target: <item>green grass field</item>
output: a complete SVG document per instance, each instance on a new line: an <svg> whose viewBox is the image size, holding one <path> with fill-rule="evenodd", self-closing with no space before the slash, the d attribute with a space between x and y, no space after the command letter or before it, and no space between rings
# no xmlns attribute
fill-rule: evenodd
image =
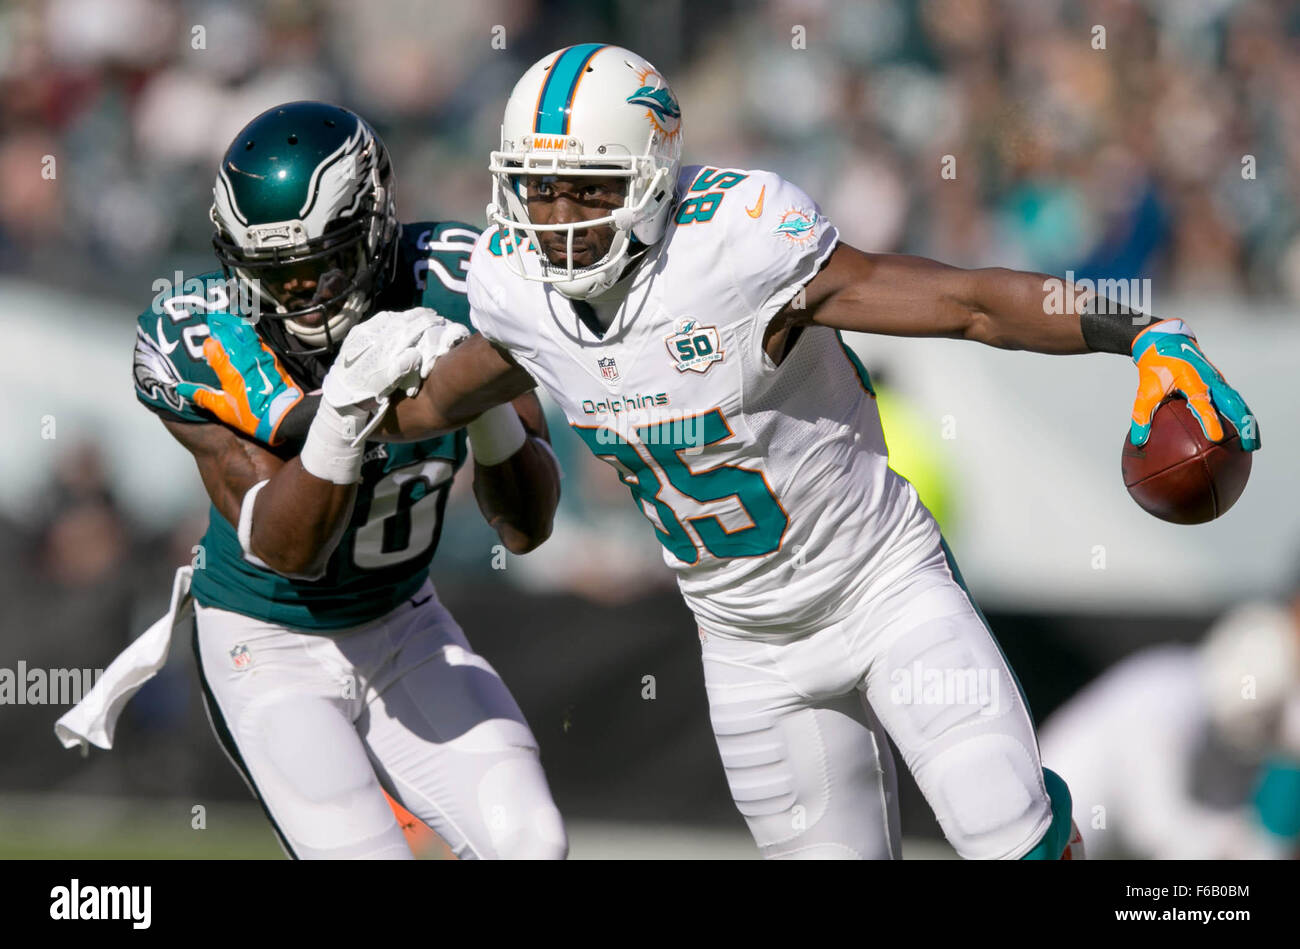
<svg viewBox="0 0 1300 949"><path fill-rule="evenodd" d="M88 797L60 794L30 795L0 794L0 859L286 859L265 817L257 804L221 802L204 805L205 829L194 829L192 807L203 802ZM674 826L572 821L568 823L571 859L757 859L758 853L747 833ZM941 859L955 857L946 844L927 841L904 840L904 855L909 859Z"/></svg>
<svg viewBox="0 0 1300 949"><path fill-rule="evenodd" d="M0 859L281 859L285 858L265 817L255 804L220 802L205 806L205 829L194 829L192 809L197 802L136 800L65 795L0 795Z"/></svg>

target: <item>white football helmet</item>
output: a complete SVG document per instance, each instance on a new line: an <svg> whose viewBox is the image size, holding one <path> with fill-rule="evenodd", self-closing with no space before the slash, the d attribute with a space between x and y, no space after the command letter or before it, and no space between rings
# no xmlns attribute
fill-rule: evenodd
<svg viewBox="0 0 1300 949"><path fill-rule="evenodd" d="M572 298L585 299L602 293L618 280L636 241L649 246L664 235L681 160L681 110L665 79L646 59L622 47L583 43L550 54L532 66L517 83L506 105L500 150L491 152L490 167L493 177L493 202L486 211L490 222L502 228L516 247L522 247L527 234L541 266L527 267L518 252L505 255L520 276L555 285L558 291ZM587 221L542 226L531 223L524 198L525 177L529 175L620 177L629 180L623 206L606 216ZM590 266L575 269L572 264L573 236L576 230L613 225L614 236L607 255ZM567 266L552 265L539 248L538 231L567 231Z"/></svg>

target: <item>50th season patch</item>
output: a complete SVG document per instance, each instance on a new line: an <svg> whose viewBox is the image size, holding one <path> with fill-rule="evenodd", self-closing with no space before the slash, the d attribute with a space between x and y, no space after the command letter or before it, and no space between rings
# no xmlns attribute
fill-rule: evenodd
<svg viewBox="0 0 1300 949"><path fill-rule="evenodd" d="M721 361L725 354L720 344L720 336L716 326L700 326L695 319L685 318L677 321L675 332L665 338L665 343L676 368L679 372L692 371L704 373L716 362Z"/></svg>

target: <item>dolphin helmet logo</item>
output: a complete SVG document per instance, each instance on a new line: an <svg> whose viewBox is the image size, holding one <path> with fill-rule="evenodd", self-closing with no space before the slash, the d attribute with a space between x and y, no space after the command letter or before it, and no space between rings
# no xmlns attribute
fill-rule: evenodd
<svg viewBox="0 0 1300 949"><path fill-rule="evenodd" d="M658 131L670 139L680 131L681 110L670 89L658 75L647 71L639 80L642 85L625 100L630 104L647 107L647 116ZM651 79L658 81L652 85Z"/></svg>
<svg viewBox="0 0 1300 949"><path fill-rule="evenodd" d="M670 120L679 120L681 115L680 110L671 93L667 88L654 88L650 86L643 86L625 100L631 104L648 106L663 123Z"/></svg>

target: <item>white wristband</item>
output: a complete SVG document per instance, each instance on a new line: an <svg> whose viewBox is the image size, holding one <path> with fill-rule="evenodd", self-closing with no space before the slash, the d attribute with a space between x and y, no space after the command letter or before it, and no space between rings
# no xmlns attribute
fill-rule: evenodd
<svg viewBox="0 0 1300 949"><path fill-rule="evenodd" d="M269 478L252 485L245 494L241 503L237 532L238 540L244 555L245 560L261 568L267 568L267 564L254 554L251 547L252 529L252 520L256 497L269 482Z"/></svg>
<svg viewBox="0 0 1300 949"><path fill-rule="evenodd" d="M316 477L336 484L347 485L359 481L365 447L364 440L353 446L353 442L365 426L367 413L355 406L348 406L340 411L322 399L300 453L300 460L305 470Z"/></svg>
<svg viewBox="0 0 1300 949"><path fill-rule="evenodd" d="M515 454L526 442L526 433L515 410L510 403L505 403L488 410L467 425L466 429L476 462L488 466L500 464Z"/></svg>

